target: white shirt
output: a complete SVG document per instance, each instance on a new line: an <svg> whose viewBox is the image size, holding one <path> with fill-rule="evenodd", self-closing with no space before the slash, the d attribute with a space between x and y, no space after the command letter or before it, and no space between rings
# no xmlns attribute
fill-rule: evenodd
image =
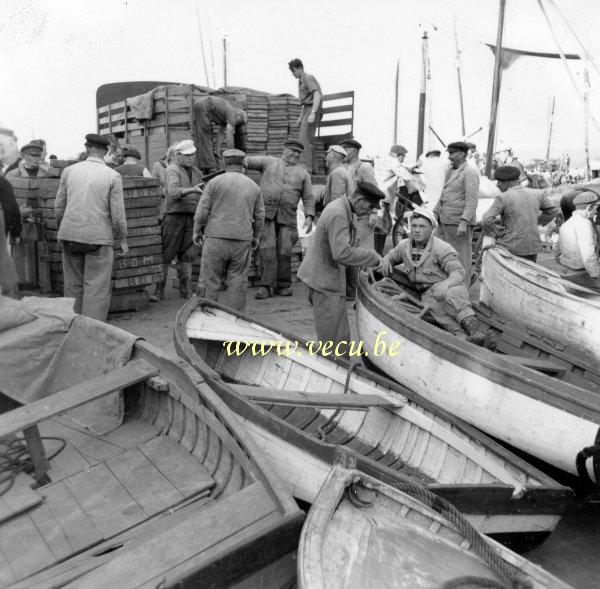
<svg viewBox="0 0 600 589"><path fill-rule="evenodd" d="M425 190L421 194L424 204L428 208L433 208L439 199L443 189L447 172L450 166L450 162L447 158L437 157L425 157L420 167L425 185Z"/></svg>
<svg viewBox="0 0 600 589"><path fill-rule="evenodd" d="M392 203L395 201L397 188L405 185L405 182L415 180L404 164L398 161L396 157L389 155L384 156L379 156L375 158L374 167L375 179L379 188L386 194L385 202Z"/></svg>
<svg viewBox="0 0 600 589"><path fill-rule="evenodd" d="M592 221L585 216L585 210L575 210L570 218L559 229L558 260L562 265L574 270L585 269L592 278L600 277L600 262L596 248L597 242L597 235Z"/></svg>

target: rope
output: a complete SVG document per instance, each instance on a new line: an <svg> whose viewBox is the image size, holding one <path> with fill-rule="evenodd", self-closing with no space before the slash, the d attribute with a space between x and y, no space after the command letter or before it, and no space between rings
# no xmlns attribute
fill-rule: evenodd
<svg viewBox="0 0 600 589"><path fill-rule="evenodd" d="M420 301L405 291L391 278L385 278L373 285L374 290L389 298L394 304L394 305L411 314L424 314L428 308L424 307Z"/></svg>
<svg viewBox="0 0 600 589"><path fill-rule="evenodd" d="M475 579L480 583L487 583L480 586L507 589L531 589L532 585L530 581L524 578L519 572L515 573L514 568L503 560L494 547L485 540L454 506L441 497L413 483L405 482L392 485L397 489L415 498L444 517L470 542L472 550L482 558L502 581L502 583L491 579L480 579L473 577L463 577L451 580L443 586L447 589L458 587L462 584L475 584L467 581ZM367 483L362 483L367 489L371 485ZM352 491L356 496L356 489Z"/></svg>
<svg viewBox="0 0 600 589"><path fill-rule="evenodd" d="M0 450L0 497L6 494L14 485L16 478L20 472L24 472L28 474L34 472L34 465L24 440L20 438L13 438L0 440L0 448L4 447L6 450ZM47 460L51 460L57 456L65 447L67 442L64 438L47 436L40 439L45 440L52 440L60 442L60 447L51 455L47 457Z"/></svg>
<svg viewBox="0 0 600 589"><path fill-rule="evenodd" d="M499 589L505 589L506 585L497 581L496 580L482 577L468 576L459 577L446 582L442 585L442 589L455 589L455 588L472 586L484 588Z"/></svg>

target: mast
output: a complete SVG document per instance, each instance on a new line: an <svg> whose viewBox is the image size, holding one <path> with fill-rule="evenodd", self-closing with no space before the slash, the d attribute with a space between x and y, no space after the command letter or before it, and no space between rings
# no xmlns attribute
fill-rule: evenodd
<svg viewBox="0 0 600 589"><path fill-rule="evenodd" d="M223 70L224 86L227 86L227 39L225 35L223 38Z"/></svg>
<svg viewBox="0 0 600 589"><path fill-rule="evenodd" d="M546 153L546 159L548 162L550 155L550 150L551 142L553 127L553 123L555 108L555 103L556 95L553 95L551 105L549 117L549 122L548 133Z"/></svg>
<svg viewBox="0 0 600 589"><path fill-rule="evenodd" d="M399 66L401 61L398 58L397 62L395 79L394 118L394 130L393 143L397 145L398 139L398 109L399 87L399 76L400 70Z"/></svg>
<svg viewBox="0 0 600 589"><path fill-rule="evenodd" d="M584 179L589 182L590 176L590 166L589 143L589 100L590 82L587 67L584 70L584 167Z"/></svg>
<svg viewBox="0 0 600 589"><path fill-rule="evenodd" d="M427 55L428 51L428 38L427 31L424 31L422 39L422 66L421 89L419 99L418 130L417 147L415 157L418 158L423 152L425 128L426 102L427 80L427 63L428 59Z"/></svg>
<svg viewBox="0 0 600 589"><path fill-rule="evenodd" d="M495 60L491 108L487 147L487 157L485 173L489 178L491 175L492 163L495 150L495 141L499 100L502 72L502 41L503 35L506 0L500 0L499 5L499 10Z"/></svg>
<svg viewBox="0 0 600 589"><path fill-rule="evenodd" d="M456 66L458 85L461 121L461 135L464 139L466 133L465 126L464 105L462 88L461 69L461 55L458 42L457 30L456 21L456 14L453 14L454 30L455 41L456 51Z"/></svg>

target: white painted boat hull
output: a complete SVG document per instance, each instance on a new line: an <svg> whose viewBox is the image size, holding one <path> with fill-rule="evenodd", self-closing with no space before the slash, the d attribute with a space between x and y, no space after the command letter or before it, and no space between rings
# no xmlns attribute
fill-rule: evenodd
<svg viewBox="0 0 600 589"><path fill-rule="evenodd" d="M490 307L496 312L525 327L559 342L567 342L572 346L593 357L596 362L600 362L600 295L595 300L583 298L569 292L560 284L551 282L553 274L541 266L518 258L499 248L495 248L484 251L482 263L482 286L480 292L480 301Z"/></svg>

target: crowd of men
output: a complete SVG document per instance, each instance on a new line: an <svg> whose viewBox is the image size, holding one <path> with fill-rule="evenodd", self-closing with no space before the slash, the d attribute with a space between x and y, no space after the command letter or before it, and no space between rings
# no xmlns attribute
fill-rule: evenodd
<svg viewBox="0 0 600 589"><path fill-rule="evenodd" d="M109 309L111 273L115 251L127 252L127 230L122 187L123 176L154 176L165 194L158 216L161 222L163 275L152 300L162 301L170 265L177 259L180 297L191 296L191 264L200 257L199 295L220 302L237 311L245 311L251 258L255 252L260 284L255 299L292 295L292 250L298 239L297 214L301 202L307 234L316 226L312 242L297 273L307 287L318 338L324 341L350 340L346 303L355 299L358 267L371 267L384 276L392 276L418 293L439 327L481 345L492 345L471 306L472 237L479 197L481 174L475 145L461 141L448 144L444 158L440 150L430 150L414 164L406 164L407 148L397 144L372 164L360 160L361 143L353 138L328 147L325 159L328 173L324 187L313 186L311 178L314 162L312 144L322 112L322 90L315 78L305 72L301 60L293 59L288 66L297 79L301 108L299 139L288 139L279 157L246 155L246 113L218 97L206 97L195 101L196 141L190 138L173 145L149 173L136 150L125 146L119 166L105 165L110 143L105 135L87 134L85 144L85 159L64 169L54 205L61 243L65 296L75 297L75 311L104 320ZM494 177L500 192L483 218L483 228L512 253L535 262L541 247L538 225L548 223L558 212L547 190L528 187L523 167L507 159L495 168ZM561 202L563 219L556 259L561 271L567 278L597 289L600 285L597 231L592 222L600 202L599 192L582 186ZM10 179L46 175L45 142L32 141L21 148L22 159L0 179L0 234L19 238L22 213L16 205ZM11 293L16 279L3 240L0 249L1 292ZM396 232L397 244L383 256L389 232ZM245 175L246 169L260 172L259 186ZM219 130L213 138L213 123Z"/></svg>

